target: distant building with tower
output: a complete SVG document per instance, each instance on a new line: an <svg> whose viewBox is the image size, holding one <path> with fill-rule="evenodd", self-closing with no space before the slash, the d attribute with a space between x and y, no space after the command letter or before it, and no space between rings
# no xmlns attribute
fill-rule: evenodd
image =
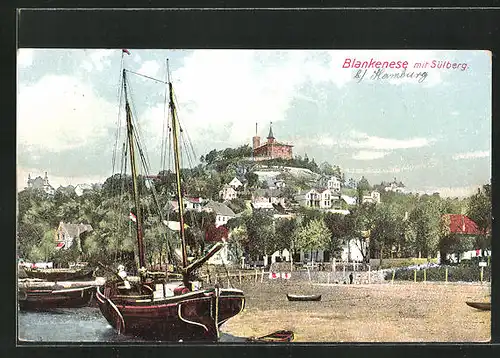
<svg viewBox="0 0 500 358"><path fill-rule="evenodd" d="M256 123L256 135L252 138L253 156L254 160L266 160L279 158L286 159L293 159L292 149L293 145L277 142L273 134L272 125L271 121L267 142L260 144L260 138L258 135L258 129Z"/></svg>
<svg viewBox="0 0 500 358"><path fill-rule="evenodd" d="M33 179L32 179L30 173L28 176L27 184L27 188L34 189L38 189L42 190L48 194L53 195L55 192L55 190L49 183L47 172L45 172L45 177L43 178L39 176Z"/></svg>

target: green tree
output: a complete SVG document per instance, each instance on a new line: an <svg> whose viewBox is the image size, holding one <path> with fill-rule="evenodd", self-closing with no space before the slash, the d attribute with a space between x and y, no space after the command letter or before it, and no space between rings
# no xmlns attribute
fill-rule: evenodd
<svg viewBox="0 0 500 358"><path fill-rule="evenodd" d="M417 253L421 256L429 258L436 253L439 247L440 235L440 222L442 214L440 207L440 198L435 196L427 196L423 195L418 201L414 209L409 213L408 224L409 225L408 236L409 242L415 253Z"/></svg>
<svg viewBox="0 0 500 358"><path fill-rule="evenodd" d="M248 187L253 188L257 186L259 182L259 178L258 175L252 172L248 172L245 174L245 178L247 181Z"/></svg>
<svg viewBox="0 0 500 358"><path fill-rule="evenodd" d="M370 249L378 251L381 266L384 256L391 252L395 246L396 247L401 236L402 228L401 224L402 220L398 215L394 207L382 204L376 206L375 214L371 230L370 231Z"/></svg>
<svg viewBox="0 0 500 358"><path fill-rule="evenodd" d="M330 234L330 240L328 249L333 256L338 257L342 251L342 244L347 243L350 237L350 229L348 221L345 216L341 214L327 212L324 217L324 221L326 226L329 230Z"/></svg>
<svg viewBox="0 0 500 358"><path fill-rule="evenodd" d="M367 191L371 190L371 187L367 179L363 176L362 177L357 184L357 188L358 188L363 191Z"/></svg>
<svg viewBox="0 0 500 358"><path fill-rule="evenodd" d="M275 238L275 233L272 216L265 212L259 210L255 210L252 215L245 216L244 218L248 240L246 243L246 251L253 257L270 254L277 250Z"/></svg>
<svg viewBox="0 0 500 358"><path fill-rule="evenodd" d="M277 219L276 224L276 243L277 247L281 250L285 248L289 250L294 254L296 253L298 232L300 227L296 218L287 219L287 218Z"/></svg>
<svg viewBox="0 0 500 358"><path fill-rule="evenodd" d="M477 246L484 250L487 249L491 249L491 235L490 235L492 219L491 184L486 184L473 195L469 199L467 205L467 216L476 223L479 230L482 234L478 236L477 242Z"/></svg>
<svg viewBox="0 0 500 358"><path fill-rule="evenodd" d="M315 219L310 221L304 226L299 230L297 238L297 246L301 249L305 251L311 251L321 249L328 249L330 242L330 237L331 235L323 220L319 219Z"/></svg>

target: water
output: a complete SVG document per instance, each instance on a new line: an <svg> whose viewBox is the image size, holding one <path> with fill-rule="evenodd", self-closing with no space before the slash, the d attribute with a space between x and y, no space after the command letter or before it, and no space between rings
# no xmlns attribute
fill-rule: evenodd
<svg viewBox="0 0 500 358"><path fill-rule="evenodd" d="M59 309L45 312L29 311L18 311L18 335L20 339L31 341L42 342L84 343L85 342L128 342L132 343L143 342L151 342L141 338L122 335L118 335L101 314L98 308L90 307L66 309ZM220 340L222 342L245 342L244 338L222 333Z"/></svg>

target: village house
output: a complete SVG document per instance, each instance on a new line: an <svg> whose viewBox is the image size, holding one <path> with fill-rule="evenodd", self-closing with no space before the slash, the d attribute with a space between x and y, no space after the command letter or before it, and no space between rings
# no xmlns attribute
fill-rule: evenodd
<svg viewBox="0 0 500 358"><path fill-rule="evenodd" d="M183 202L184 210L188 211L191 210L201 212L203 207L204 199L200 197L195 198L191 197L183 197ZM179 210L178 207L178 201L176 200L169 200L165 206L165 210L170 211L176 212Z"/></svg>
<svg viewBox="0 0 500 358"><path fill-rule="evenodd" d="M303 194L299 194L294 196L295 201L296 201L302 206L306 206L312 208L319 208L321 199L321 195L318 191L314 189L309 190Z"/></svg>
<svg viewBox="0 0 500 358"><path fill-rule="evenodd" d="M457 235L462 238L479 236L484 234L478 227L475 222L465 215L459 214L444 214L441 219L449 233ZM459 258L454 254L448 254L447 259L452 261L457 262L464 259L470 259L474 257L483 256L490 256L492 252L488 251L483 253L479 247L477 247L472 250L461 253ZM442 260L439 254L438 255L438 260Z"/></svg>
<svg viewBox="0 0 500 358"><path fill-rule="evenodd" d="M366 195L362 197L362 202L365 203L370 203L379 204L381 201L380 197L380 193L377 191L373 191L368 195Z"/></svg>
<svg viewBox="0 0 500 358"><path fill-rule="evenodd" d="M89 191L93 189L91 184L77 184L74 190L77 196L82 196L85 191Z"/></svg>
<svg viewBox="0 0 500 358"><path fill-rule="evenodd" d="M78 248L81 252L81 235L89 232L93 231L92 225L82 224L84 223L77 224L65 223L61 221L56 231L56 238L55 236L56 246L57 249L69 249L76 240Z"/></svg>
<svg viewBox="0 0 500 358"><path fill-rule="evenodd" d="M320 205L319 204L320 209L328 209L332 207L334 203L340 199L340 195L335 192L334 190L329 189L326 189L322 190L318 190L321 196Z"/></svg>
<svg viewBox="0 0 500 358"><path fill-rule="evenodd" d="M75 187L71 185L69 185L65 187L60 185L56 190L56 194L58 192L68 195L71 195L75 193Z"/></svg>
<svg viewBox="0 0 500 358"><path fill-rule="evenodd" d="M315 188L309 190L303 194L298 194L293 198L302 206L306 206L311 208L326 209L331 208L334 202L340 199L339 195L333 191L329 189L313 189Z"/></svg>
<svg viewBox="0 0 500 358"><path fill-rule="evenodd" d="M285 188L286 184L284 180L280 179L276 179L274 183L274 186L278 189L280 189Z"/></svg>
<svg viewBox="0 0 500 358"><path fill-rule="evenodd" d="M359 262L363 261L363 255L357 243L357 239L349 239L348 241L342 244L342 250L340 256L340 260L344 262ZM315 262L320 263L330 261L332 258L327 254L326 250L319 249L315 250L310 250L308 251L300 250L300 261L304 263Z"/></svg>
<svg viewBox="0 0 500 358"><path fill-rule="evenodd" d="M357 201L358 200L354 197L353 197L346 195L341 195L341 200L343 200L346 204L351 205L356 205Z"/></svg>
<svg viewBox="0 0 500 358"><path fill-rule="evenodd" d="M325 187L330 190L333 191L339 192L341 188L341 183L337 177L335 176L324 176L320 178L319 183L320 186Z"/></svg>
<svg viewBox="0 0 500 358"><path fill-rule="evenodd" d="M213 201L209 201L203 208L203 211L212 212L216 214L215 226L218 227L224 225L231 219L236 217L236 214L227 206L225 204Z"/></svg>
<svg viewBox="0 0 500 358"><path fill-rule="evenodd" d="M274 206L272 205L281 205L283 208L285 205L285 199L279 197L279 190L273 189L258 189L253 192L252 197L251 203L253 208L257 209L262 208L272 209Z"/></svg>
<svg viewBox="0 0 500 358"><path fill-rule="evenodd" d="M401 193L405 193L406 191L405 187L402 182L397 183L396 178L394 178L394 181L390 183L388 184L390 185L385 186L384 189L387 193L389 191Z"/></svg>
<svg viewBox="0 0 500 358"><path fill-rule="evenodd" d="M50 184L48 178L47 172L45 172L45 177L43 178L39 176L34 179L31 179L31 175L30 174L28 175L27 186L28 189L35 189L42 190L46 193L50 195L54 195L55 194L55 190Z"/></svg>
<svg viewBox="0 0 500 358"><path fill-rule="evenodd" d="M234 177L228 185L234 189L236 190L238 188L243 186L243 183L236 177Z"/></svg>
<svg viewBox="0 0 500 358"><path fill-rule="evenodd" d="M222 189L219 193L219 197L224 201L229 201L233 199L237 198L237 191L231 186L227 184L225 185L224 185Z"/></svg>

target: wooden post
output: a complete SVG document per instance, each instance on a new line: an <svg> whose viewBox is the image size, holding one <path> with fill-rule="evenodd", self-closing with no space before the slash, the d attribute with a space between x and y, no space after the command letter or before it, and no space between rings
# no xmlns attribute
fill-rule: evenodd
<svg viewBox="0 0 500 358"><path fill-rule="evenodd" d="M333 258L332 269L333 272L336 272L336 260L337 259Z"/></svg>
<svg viewBox="0 0 500 358"><path fill-rule="evenodd" d="M242 283L242 279L241 270L239 270L239 280L240 286Z"/></svg>
<svg viewBox="0 0 500 358"><path fill-rule="evenodd" d="M262 269L261 276L261 283L263 283L264 275L264 269Z"/></svg>
<svg viewBox="0 0 500 358"><path fill-rule="evenodd" d="M391 283L394 284L395 274L395 270L393 270L392 278Z"/></svg>
<svg viewBox="0 0 500 358"><path fill-rule="evenodd" d="M368 265L368 284L371 284L371 267L372 266Z"/></svg>
<svg viewBox="0 0 500 358"><path fill-rule="evenodd" d="M426 283L426 269L424 269L424 278L423 282Z"/></svg>
<svg viewBox="0 0 500 358"><path fill-rule="evenodd" d="M311 280L310 270L308 267L307 269L309 280L310 282Z"/></svg>
<svg viewBox="0 0 500 358"><path fill-rule="evenodd" d="M343 270L343 278L345 278L346 271L346 267L344 263Z"/></svg>
<svg viewBox="0 0 500 358"><path fill-rule="evenodd" d="M485 267L481 266L480 277L480 281L482 285L483 282L484 268Z"/></svg>
<svg viewBox="0 0 500 358"><path fill-rule="evenodd" d="M218 273L216 273L215 278L215 282L218 283L219 282L218 279Z"/></svg>
<svg viewBox="0 0 500 358"><path fill-rule="evenodd" d="M256 270L255 268L255 284L257 282L258 272L257 268Z"/></svg>
<svg viewBox="0 0 500 358"><path fill-rule="evenodd" d="M330 282L330 272L327 272L327 284L331 283Z"/></svg>
<svg viewBox="0 0 500 358"><path fill-rule="evenodd" d="M446 266L445 271L445 281L447 284L448 280L448 269Z"/></svg>
<svg viewBox="0 0 500 358"><path fill-rule="evenodd" d="M416 284L417 280L417 270L414 270L414 281Z"/></svg>

